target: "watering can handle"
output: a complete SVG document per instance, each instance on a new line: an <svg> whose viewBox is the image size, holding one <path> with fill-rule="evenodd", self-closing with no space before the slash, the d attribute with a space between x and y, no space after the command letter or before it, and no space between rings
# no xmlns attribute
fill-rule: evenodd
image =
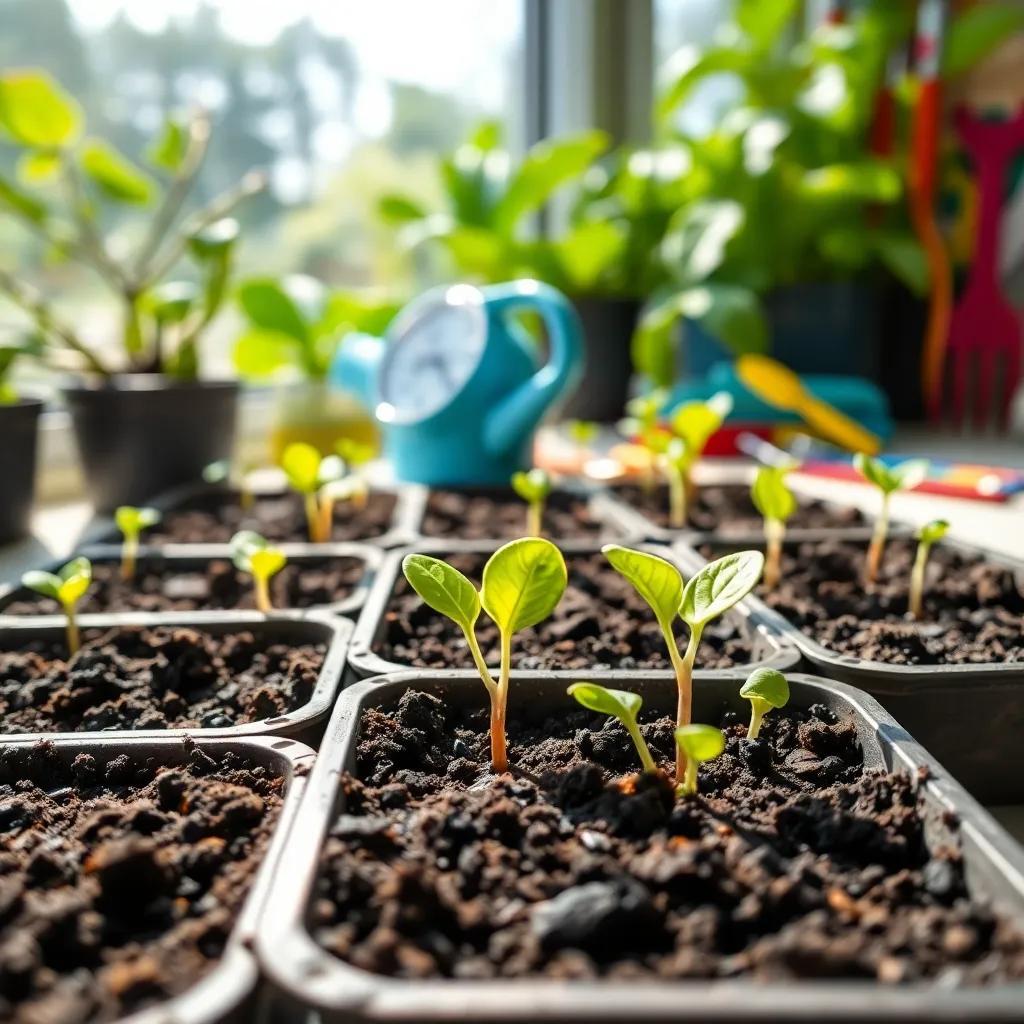
<svg viewBox="0 0 1024 1024"><path fill-rule="evenodd" d="M581 325L574 308L562 293L550 286L533 280L520 280L484 288L489 314L504 320L510 312L532 308L542 315L548 335L550 351L549 361L528 380L499 403L485 421L483 438L486 448L494 454L504 453L516 446L535 428L548 406L577 381L582 373L584 360Z"/></svg>

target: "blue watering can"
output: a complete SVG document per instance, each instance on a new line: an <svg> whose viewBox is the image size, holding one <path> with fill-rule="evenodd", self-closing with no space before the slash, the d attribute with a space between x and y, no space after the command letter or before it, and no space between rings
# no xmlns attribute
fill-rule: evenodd
<svg viewBox="0 0 1024 1024"><path fill-rule="evenodd" d="M513 472L530 466L534 433L547 408L577 385L583 369L581 326L570 302L559 291L531 279L481 287L461 284L430 290L404 308L388 328L386 339L360 334L347 337L330 369L330 384L355 394L373 413L383 434L385 451L399 480L436 485L490 485L507 483ZM538 346L512 314L536 310L546 323L550 350L549 362L540 366Z"/></svg>

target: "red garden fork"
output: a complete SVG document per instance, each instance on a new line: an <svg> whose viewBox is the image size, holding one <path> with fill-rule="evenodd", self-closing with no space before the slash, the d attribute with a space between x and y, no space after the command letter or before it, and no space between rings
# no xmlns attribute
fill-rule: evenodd
<svg viewBox="0 0 1024 1024"><path fill-rule="evenodd" d="M1010 162L1024 145L1024 109L1008 121L985 120L962 108L955 115L955 128L973 163L978 189L978 224L973 260L966 285L952 313L947 348L947 367L951 382L951 412L954 425L962 426L970 403L973 422L981 430L991 421L994 404L996 422L1001 431L1007 428L1013 399L1021 374L1021 347L1024 336L1024 321L1005 299L1000 286L998 264L1002 207Z"/></svg>

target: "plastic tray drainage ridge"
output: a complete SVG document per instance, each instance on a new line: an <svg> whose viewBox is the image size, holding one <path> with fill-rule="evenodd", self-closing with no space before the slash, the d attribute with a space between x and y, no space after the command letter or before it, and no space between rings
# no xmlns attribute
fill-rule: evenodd
<svg viewBox="0 0 1024 1024"><path fill-rule="evenodd" d="M766 1019L828 1020L1024 1019L1024 852L871 698L852 688L807 676L792 676L790 706L767 715L758 742L743 740L750 711L733 680L703 680L695 692L695 720L721 723L730 737L724 755L701 768L698 797L678 800L663 777L630 775L638 760L624 731L575 706L548 677L520 675L512 684L509 712L511 773L499 778L489 774L483 694L477 680L409 673L359 684L343 693L281 865L291 884L275 888L261 922L257 949L274 982L330 1020L527 1020ZM645 739L662 765L671 758L674 686L652 677L643 686Z"/></svg>

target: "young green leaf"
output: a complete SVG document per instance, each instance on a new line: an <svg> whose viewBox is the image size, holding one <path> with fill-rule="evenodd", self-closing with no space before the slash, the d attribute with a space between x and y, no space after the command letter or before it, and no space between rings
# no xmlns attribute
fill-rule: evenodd
<svg viewBox="0 0 1024 1024"><path fill-rule="evenodd" d="M409 554L404 557L402 563L403 573L412 588L429 607L455 622L466 633L472 632L481 610L479 594L470 580L458 570L439 559L424 554Z"/></svg>
<svg viewBox="0 0 1024 1024"><path fill-rule="evenodd" d="M777 670L768 668L759 668L752 672L740 690L740 695L751 702L752 712L747 736L749 740L757 739L764 714L770 710L783 707L788 703L790 695L789 686L785 676Z"/></svg>
<svg viewBox="0 0 1024 1024"><path fill-rule="evenodd" d="M716 758L724 751L726 743L724 734L717 728L702 724L692 723L675 729L674 735L677 746L685 759L685 771L683 779L676 790L681 795L695 795L697 791L697 775L699 765Z"/></svg>
<svg viewBox="0 0 1024 1024"><path fill-rule="evenodd" d="M313 494L320 487L320 470L322 458L318 449L306 442L296 442L287 446L282 453L280 464L292 488L302 494Z"/></svg>
<svg viewBox="0 0 1024 1024"><path fill-rule="evenodd" d="M786 483L787 469L771 466L762 466L757 472L751 488L751 497L756 509L767 520L784 522L792 516L797 506L796 499Z"/></svg>
<svg viewBox="0 0 1024 1024"><path fill-rule="evenodd" d="M77 603L85 593L92 581L92 564L86 557L78 557L65 564L56 574L40 571L29 571L22 576L22 585L39 593L57 600L61 605L67 620L66 628L69 653L74 655L80 647L80 638L75 612Z"/></svg>
<svg viewBox="0 0 1024 1024"><path fill-rule="evenodd" d="M938 519L925 524L916 532L916 539L923 544L931 545L935 543L946 535L950 527L949 521Z"/></svg>
<svg viewBox="0 0 1024 1024"><path fill-rule="evenodd" d="M265 613L272 609L269 591L269 580L286 565L287 559L283 551L272 545L263 537L253 531L240 531L233 536L230 544L233 562L238 569L251 575L254 581L256 596L256 605L259 610Z"/></svg>
<svg viewBox="0 0 1024 1024"><path fill-rule="evenodd" d="M357 468L373 460L376 454L376 449L374 445L361 442L352 438L341 438L336 442L335 447L337 453L346 464Z"/></svg>
<svg viewBox="0 0 1024 1024"><path fill-rule="evenodd" d="M614 717L620 721L629 734L636 748L645 772L655 772L657 768L649 749L639 730L637 718L642 706L642 698L638 695L630 692L607 688L588 682L579 682L570 685L567 692L587 709Z"/></svg>
<svg viewBox="0 0 1024 1024"><path fill-rule="evenodd" d="M616 545L604 545L602 552L616 571L630 582L642 598L651 608L667 640L672 636L672 623L678 613L684 589L684 582L678 569L665 559L647 552L630 549Z"/></svg>
<svg viewBox="0 0 1024 1024"><path fill-rule="evenodd" d="M0 127L18 144L44 150L66 147L75 141L81 129L81 110L76 100L45 72L34 70L9 70L0 75Z"/></svg>
<svg viewBox="0 0 1024 1024"><path fill-rule="evenodd" d="M160 510L150 507L119 506L115 512L115 522L118 528L125 537L137 537L142 530L156 525L161 519Z"/></svg>
<svg viewBox="0 0 1024 1024"><path fill-rule="evenodd" d="M541 538L524 538L506 544L493 554L484 567L481 594L482 607L504 634L510 635L535 625L550 615L559 602L567 584L567 571L561 552L550 542Z"/></svg>
<svg viewBox="0 0 1024 1024"><path fill-rule="evenodd" d="M944 520L934 520L921 527L916 534L918 545L911 573L909 592L908 610L912 618L920 620L923 616L923 598L926 566L932 546L946 535L950 524Z"/></svg>
<svg viewBox="0 0 1024 1024"><path fill-rule="evenodd" d="M584 447L592 443L598 435L600 427L596 422L575 419L569 421L566 426L567 432L569 436L577 445Z"/></svg>
<svg viewBox="0 0 1024 1024"><path fill-rule="evenodd" d="M685 586L678 613L692 629L699 629L731 608L753 589L760 578L764 564L764 556L758 551L745 551L725 556L703 567Z"/></svg>
<svg viewBox="0 0 1024 1024"><path fill-rule="evenodd" d="M711 436L719 430L732 409L733 403L731 396L726 392L718 392L705 402L701 401L693 401L682 404L673 415L671 421L672 430L685 444L692 457L699 458Z"/></svg>
<svg viewBox="0 0 1024 1024"><path fill-rule="evenodd" d="M552 487L552 482L549 474L544 469L534 468L527 472L520 471L513 474L511 481L511 485L518 497L529 503L544 501L550 494Z"/></svg>
<svg viewBox="0 0 1024 1024"><path fill-rule="evenodd" d="M45 596L57 599L62 581L56 574L40 570L31 570L22 575L21 582L24 587Z"/></svg>
<svg viewBox="0 0 1024 1024"><path fill-rule="evenodd" d="M896 491L913 489L926 478L929 467L929 461L920 459L907 460L892 466L888 466L880 460L858 452L854 457L854 466L865 479L876 486L885 494L890 494Z"/></svg>

